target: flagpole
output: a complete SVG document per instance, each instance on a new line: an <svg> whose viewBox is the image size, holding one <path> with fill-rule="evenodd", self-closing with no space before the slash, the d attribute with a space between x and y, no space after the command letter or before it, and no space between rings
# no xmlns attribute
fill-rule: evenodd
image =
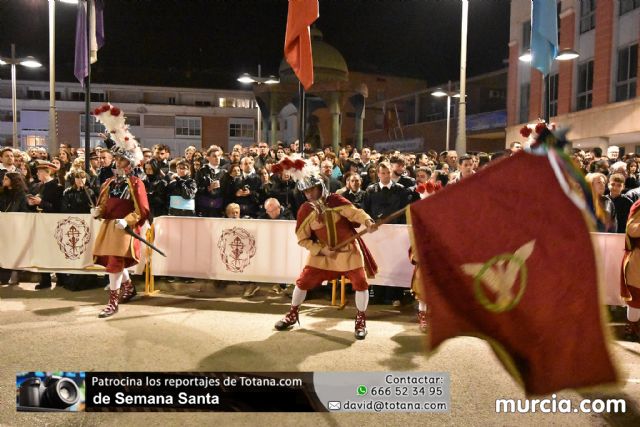
<svg viewBox="0 0 640 427"><path fill-rule="evenodd" d="M542 87L543 95L543 116L544 122L548 124L550 120L550 96L551 92L550 83L550 73L543 76L543 89Z"/></svg>
<svg viewBox="0 0 640 427"><path fill-rule="evenodd" d="M299 130L298 135L299 147L300 154L303 154L304 141L305 135L305 126L306 122L305 117L305 91L300 81L298 81L299 103Z"/></svg>
<svg viewBox="0 0 640 427"><path fill-rule="evenodd" d="M91 152L90 143L90 102L91 70L91 24L90 26L91 18L91 0L86 0L86 36L87 70L87 76L85 80L85 160L85 171L89 174L90 166L90 150Z"/></svg>

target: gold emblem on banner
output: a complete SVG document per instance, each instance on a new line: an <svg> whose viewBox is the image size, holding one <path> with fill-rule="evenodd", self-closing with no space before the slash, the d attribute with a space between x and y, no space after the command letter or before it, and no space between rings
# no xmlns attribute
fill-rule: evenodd
<svg viewBox="0 0 640 427"><path fill-rule="evenodd" d="M494 256L485 263L472 263L464 264L460 267L466 274L472 276L474 280L474 294L479 303L488 310L497 313L508 311L514 308L520 301L526 288L528 272L526 262L534 250L535 239L522 246L513 253L506 253ZM488 296L487 289L493 294ZM519 282L519 286L515 285Z"/></svg>

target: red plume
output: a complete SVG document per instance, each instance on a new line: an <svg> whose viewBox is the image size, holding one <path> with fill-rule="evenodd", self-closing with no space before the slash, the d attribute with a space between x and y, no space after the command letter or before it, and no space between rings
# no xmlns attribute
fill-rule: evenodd
<svg viewBox="0 0 640 427"><path fill-rule="evenodd" d="M287 157L288 158L283 159L280 163L284 169L290 169L294 167L294 163L291 159Z"/></svg>
<svg viewBox="0 0 640 427"><path fill-rule="evenodd" d="M281 165L278 163L273 165L272 164L271 171L272 173L276 173L278 174L282 173L283 169Z"/></svg>
<svg viewBox="0 0 640 427"><path fill-rule="evenodd" d="M546 123L538 123L535 128L535 132L539 135L546 129L547 129Z"/></svg>
<svg viewBox="0 0 640 427"><path fill-rule="evenodd" d="M432 181L428 181L426 184L426 190L428 194L430 194L434 193L436 189L435 185Z"/></svg>
<svg viewBox="0 0 640 427"><path fill-rule="evenodd" d="M306 165L306 163L305 161L301 159L298 159L294 161L294 168L299 171L303 169Z"/></svg>
<svg viewBox="0 0 640 427"><path fill-rule="evenodd" d="M416 186L416 191L421 194L423 194L426 190L427 192L427 186L425 184L421 183Z"/></svg>
<svg viewBox="0 0 640 427"><path fill-rule="evenodd" d="M111 115L115 116L119 116L121 112L121 111L118 107L115 107L111 108Z"/></svg>
<svg viewBox="0 0 640 427"><path fill-rule="evenodd" d="M437 181L435 185L435 191L438 191L442 189L443 188L442 183L441 181Z"/></svg>
<svg viewBox="0 0 640 427"><path fill-rule="evenodd" d="M525 125L520 129L520 133L524 138L528 138L532 132L532 131L529 127Z"/></svg>

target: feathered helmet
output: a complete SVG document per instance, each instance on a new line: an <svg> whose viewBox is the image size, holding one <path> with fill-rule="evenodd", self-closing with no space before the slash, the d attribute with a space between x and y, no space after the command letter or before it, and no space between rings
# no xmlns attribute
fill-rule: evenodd
<svg viewBox="0 0 640 427"><path fill-rule="evenodd" d="M277 173L288 172L296 183L297 190L304 191L310 189L316 186L320 186L322 191L322 196L324 197L328 196L328 191L322 178L320 177L319 168L311 163L310 161L299 158L284 157L281 161L273 165L271 169L272 173Z"/></svg>
<svg viewBox="0 0 640 427"><path fill-rule="evenodd" d="M531 124L527 124L520 129L520 134L528 140L524 144L524 148L534 150L543 146L550 147L556 147L562 149L568 142L566 138L566 134L569 129L567 128L557 128L557 124L553 123L547 124L545 121L540 119L537 123Z"/></svg>
<svg viewBox="0 0 640 427"><path fill-rule="evenodd" d="M105 104L93 111L94 116L98 122L104 125L106 129L110 134L116 145L111 150L114 156L126 159L130 162L131 166L136 166L142 161L143 155L138 142L129 130L129 126L125 123L126 118L123 112L117 107L107 104Z"/></svg>

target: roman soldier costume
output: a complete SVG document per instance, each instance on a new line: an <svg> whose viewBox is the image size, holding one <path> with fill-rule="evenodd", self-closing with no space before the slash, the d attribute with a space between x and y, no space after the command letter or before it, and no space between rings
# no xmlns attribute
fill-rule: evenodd
<svg viewBox="0 0 640 427"><path fill-rule="evenodd" d="M144 184L139 178L133 175L133 170L143 157L137 143L124 124L124 117L118 108L106 105L94 111L96 118L112 131L116 144L112 149L117 165L117 174L102 185L97 205L92 211L94 217L103 219L95 242L94 251L95 262L105 267L109 277L109 302L98 316L102 318L111 316L117 312L119 303L129 302L136 294L136 290L131 281L127 269L140 261L140 242L124 231L127 226L138 235L142 226L149 216L150 211Z"/></svg>
<svg viewBox="0 0 640 427"><path fill-rule="evenodd" d="M330 249L356 234L356 226L363 224L373 230L374 222L364 210L356 208L344 197L334 194L329 195L321 178L314 167L300 159L294 162L287 158L273 167L291 170L291 175L297 182L298 189L305 192L309 200L300 207L297 217L296 232L298 243L310 252L305 266L297 280L292 299L292 305L288 314L274 326L278 330L285 330L299 322L298 315L300 305L304 300L307 290L317 286L323 281L335 279L343 275L349 279L356 293L357 312L355 326L355 338L364 339L367 333L366 326L366 310L368 303L368 288L367 277L374 277L377 271L377 266L366 246L360 238L335 251Z"/></svg>

